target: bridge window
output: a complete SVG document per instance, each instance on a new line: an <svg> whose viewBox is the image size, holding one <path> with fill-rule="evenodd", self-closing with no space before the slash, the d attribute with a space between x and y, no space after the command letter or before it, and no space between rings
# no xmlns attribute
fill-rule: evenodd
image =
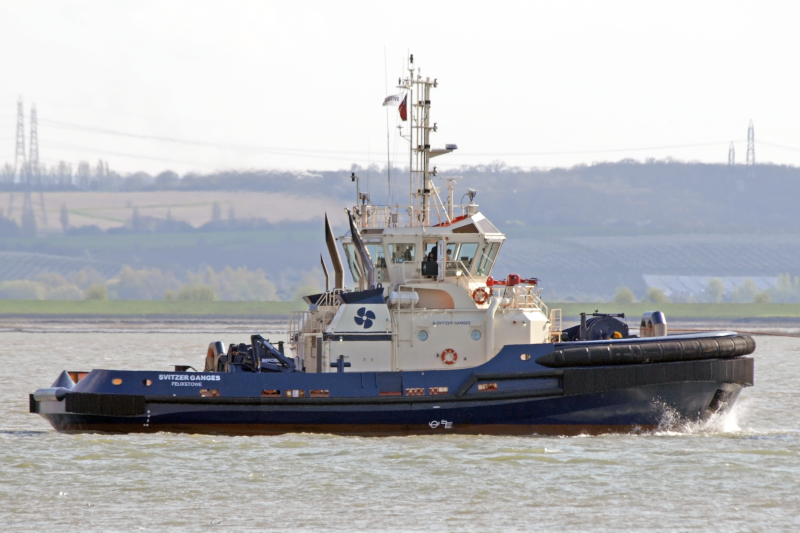
<svg viewBox="0 0 800 533"><path fill-rule="evenodd" d="M488 276L491 271L501 243L497 242L492 243L486 243L480 256L476 272L476 275L481 276Z"/></svg>
<svg viewBox="0 0 800 533"><path fill-rule="evenodd" d="M415 245L410 243L393 243L388 245L393 264L394 263L414 262L415 256Z"/></svg>
<svg viewBox="0 0 800 533"><path fill-rule="evenodd" d="M478 243L462 243L457 255L457 259L463 266L462 268L466 269L467 272L471 270L472 263L479 246Z"/></svg>
<svg viewBox="0 0 800 533"><path fill-rule="evenodd" d="M344 245L345 253L352 277L355 283L358 283L362 275L360 268L359 263L357 256L357 252L354 244L350 243Z"/></svg>
<svg viewBox="0 0 800 533"><path fill-rule="evenodd" d="M375 267L378 268L386 268L386 263L382 244L365 244L366 249L369 253Z"/></svg>

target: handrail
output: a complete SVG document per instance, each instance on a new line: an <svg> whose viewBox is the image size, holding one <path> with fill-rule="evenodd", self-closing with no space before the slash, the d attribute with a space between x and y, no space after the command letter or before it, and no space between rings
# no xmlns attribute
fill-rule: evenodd
<svg viewBox="0 0 800 533"><path fill-rule="evenodd" d="M378 205L366 204L353 207L353 211L356 215L356 223L360 229L372 229L394 227L414 227L422 225L416 215L425 213L421 206L412 204L408 205L397 204L393 205ZM434 203L434 210L441 224L450 224L460 216L467 215L477 208L477 204L458 204L453 206L454 212L453 220L450 220L446 209L444 209L444 222L441 218L438 204ZM456 214L456 209L460 210L460 214Z"/></svg>
<svg viewBox="0 0 800 533"><path fill-rule="evenodd" d="M294 339L295 335L301 333L320 333L324 331L332 318L340 306L338 296L345 290L341 289L333 289L333 290L322 294L320 298L316 303L317 311L310 310L290 312L289 317L289 337L291 343Z"/></svg>
<svg viewBox="0 0 800 533"><path fill-rule="evenodd" d="M541 310L547 317L548 313L548 308L535 291L536 285L514 285L516 286L504 287L502 297L510 299L510 303L503 308L510 309L536 309Z"/></svg>

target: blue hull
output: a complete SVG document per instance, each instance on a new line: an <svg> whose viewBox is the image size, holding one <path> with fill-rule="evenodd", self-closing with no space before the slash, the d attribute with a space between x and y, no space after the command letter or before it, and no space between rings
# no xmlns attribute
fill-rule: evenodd
<svg viewBox="0 0 800 533"><path fill-rule="evenodd" d="M71 389L48 389L55 396L47 401L31 396L31 411L48 419L56 430L67 432L152 432L161 431L247 435L307 432L353 435L398 435L451 433L482 434L591 434L656 428L668 410L671 418L695 421L731 406L744 386L753 385L753 359L742 357L656 363L550 368L535 363L536 358L554 351L553 345L507 346L490 362L472 369L410 372L309 374L301 373L208 373L94 370Z"/></svg>
<svg viewBox="0 0 800 533"><path fill-rule="evenodd" d="M68 413L44 415L57 430L67 432L93 432L98 431L124 433L160 431L244 435L270 435L297 432L326 433L346 435L402 435L442 433L518 435L522 434L575 435L652 429L659 425L667 408L684 420L699 420L707 413L722 383L695 382L660 385L570 397L464 401L456 403L438 402L427 405L407 402L384 405L259 405L145 403L150 416L104 416ZM729 402L734 401L742 386L734 386L729 389Z"/></svg>

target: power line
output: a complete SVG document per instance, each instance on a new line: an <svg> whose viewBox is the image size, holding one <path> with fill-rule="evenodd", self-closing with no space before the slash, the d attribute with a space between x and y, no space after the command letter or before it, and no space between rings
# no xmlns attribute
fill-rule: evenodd
<svg viewBox="0 0 800 533"><path fill-rule="evenodd" d="M148 160L169 163L191 165L197 165L197 162L182 161L156 157L152 157L139 154L133 154L103 150L92 148L49 142L44 142L43 146L60 149L70 150L74 153L81 153L90 152L96 155L109 155L137 160Z"/></svg>
<svg viewBox="0 0 800 533"><path fill-rule="evenodd" d="M536 156L543 155L574 155L598 153L610 153L621 152L644 151L670 149L687 148L724 145L728 141L716 142L699 143L679 145L672 145L649 147L601 149L540 152L527 152L505 153L498 152L492 153L458 153L459 156L528 156L534 155Z"/></svg>
<svg viewBox="0 0 800 533"><path fill-rule="evenodd" d="M230 150L264 152L274 155L345 161L363 160L364 156L369 157L370 153L359 151L328 150L259 146L255 145L240 145L185 139L175 137L141 134L45 119L40 122L52 127L105 135L110 135L135 139L199 146ZM573 155L619 153L692 148L723 145L728 142L710 142L641 147L548 151L514 152L459 153L459 157L496 157ZM109 151L71 145L59 145L55 143L47 143L47 145L72 150L88 151L100 154L145 160L182 164L195 164L187 162L136 154ZM751 126L748 130L748 156L754 158L754 139ZM800 151L800 149L767 142L759 142L762 144L793 151Z"/></svg>
<svg viewBox="0 0 800 533"><path fill-rule="evenodd" d="M369 152L354 151L309 149L278 147L271 147L255 145L237 145L205 141L183 139L172 137L149 135L132 133L102 128L49 120L43 120L42 123L59 128L102 134L119 136L138 139L208 147L250 151L271 151L284 155L291 152L307 153L354 154L367 155Z"/></svg>
<svg viewBox="0 0 800 533"><path fill-rule="evenodd" d="M89 147L72 145L49 141L42 144L45 146L60 149L64 149L76 152L88 152L96 154L119 156L134 159L141 159L184 164L194 164L192 163L147 156L139 154L135 154L97 149ZM353 162L354 158L350 157L342 157L323 155L288 153L275 152L269 155L280 155L316 159L338 160L343 161ZM355 158L357 159L364 162L364 158Z"/></svg>
<svg viewBox="0 0 800 533"><path fill-rule="evenodd" d="M792 151L800 152L800 148L794 147L790 147L782 145L764 141L758 141L759 146L760 145L764 145L772 147L779 148Z"/></svg>

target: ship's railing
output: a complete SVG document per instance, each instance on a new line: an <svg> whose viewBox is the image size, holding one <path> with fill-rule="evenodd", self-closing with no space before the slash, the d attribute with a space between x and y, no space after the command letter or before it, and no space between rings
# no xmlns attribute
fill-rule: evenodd
<svg viewBox="0 0 800 533"><path fill-rule="evenodd" d="M546 316L548 316L548 309L545 303L540 298L535 285L518 285L511 287L502 287L500 297L509 299L509 304L502 307L508 309L535 310L540 310Z"/></svg>
<svg viewBox="0 0 800 533"><path fill-rule="evenodd" d="M324 332L336 313L340 305L338 295L343 291L340 289L336 289L323 294L312 308L306 311L291 312L289 316L289 338L294 339L295 335L299 333L320 333Z"/></svg>
<svg viewBox="0 0 800 533"><path fill-rule="evenodd" d="M329 291L324 293L316 303L317 308L324 307L337 307L340 305L339 301L338 296L343 291L340 289L334 289L333 291Z"/></svg>
<svg viewBox="0 0 800 533"><path fill-rule="evenodd" d="M336 313L336 309L329 308L321 310L311 311L292 312L289 316L289 337L292 341L297 334L308 334L323 333L327 328Z"/></svg>
<svg viewBox="0 0 800 533"><path fill-rule="evenodd" d="M474 284L477 284L476 280L471 276L469 267L461 260L455 261L445 261L445 278L457 277L459 281L463 279Z"/></svg>
<svg viewBox="0 0 800 533"><path fill-rule="evenodd" d="M550 333L552 342L556 342L560 341L561 337L562 329L562 309L552 309L549 314L550 326Z"/></svg>
<svg viewBox="0 0 800 533"><path fill-rule="evenodd" d="M413 227L422 226L425 218L425 209L420 205L361 205L353 207L353 212L360 229L396 227ZM438 204L428 206L430 221L427 225L435 226L440 224L448 226L448 219L447 210ZM478 206L474 204L459 204L453 206L453 219L476 214Z"/></svg>

